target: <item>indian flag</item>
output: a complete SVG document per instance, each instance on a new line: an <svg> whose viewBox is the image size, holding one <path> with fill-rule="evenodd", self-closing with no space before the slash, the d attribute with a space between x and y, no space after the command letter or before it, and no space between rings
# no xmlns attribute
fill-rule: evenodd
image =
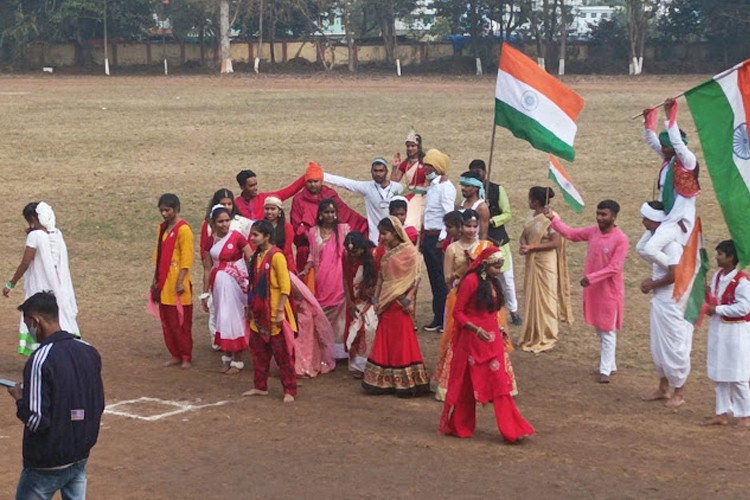
<svg viewBox="0 0 750 500"><path fill-rule="evenodd" d="M708 255L703 245L702 228L701 219L697 218L691 234L675 271L675 278L673 292L673 297L683 312L686 320L695 325L700 315L701 308L704 302L706 274L709 268Z"/></svg>
<svg viewBox="0 0 750 500"><path fill-rule="evenodd" d="M750 210L750 142L748 138L748 122L750 122L750 58L742 63L714 77L710 80L686 92L685 95L700 137L707 168L712 180L716 196L722 209L725 221L737 248L739 261L743 267L750 263L750 226L747 221Z"/></svg>
<svg viewBox="0 0 750 500"><path fill-rule="evenodd" d="M495 124L509 129L515 137L526 140L535 148L555 155L569 161L573 161L576 155L573 145L577 129L576 120L584 104L582 98L538 66L535 62L508 44L502 44L496 87L495 114Z"/></svg>
<svg viewBox="0 0 750 500"><path fill-rule="evenodd" d="M584 204L582 197L574 186L567 172L554 156L550 155L548 178L555 182L562 191L564 199L567 203L575 212L579 213L583 210Z"/></svg>

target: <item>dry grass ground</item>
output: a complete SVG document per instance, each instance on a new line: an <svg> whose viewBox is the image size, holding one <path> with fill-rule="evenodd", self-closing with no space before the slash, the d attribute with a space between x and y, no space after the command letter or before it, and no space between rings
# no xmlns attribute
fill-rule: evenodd
<svg viewBox="0 0 750 500"><path fill-rule="evenodd" d="M581 320L579 287L573 286L576 320L553 352L537 356L516 351L513 361L520 385L519 407L539 434L519 447L500 444L489 408L481 412L474 440L458 440L435 435L441 406L428 398L411 401L365 397L343 370L302 384L296 404L282 407L277 380L272 387L272 399L248 401L237 396L251 384L249 371L236 380L218 375L218 357L209 350L203 313L195 315L195 369L186 373L159 367L165 353L158 324L144 312L144 295L152 273L151 253L158 216L155 205L158 195L171 190L182 198L184 216L197 228L212 192L220 187L235 188L234 174L248 166L258 173L262 189L271 190L292 181L312 158L333 172L366 180L371 158L401 150L404 134L414 125L429 147L437 147L452 156L451 177L455 180L473 158L489 155L494 79L378 78L364 79L237 77L224 79L209 77L146 78L0 77L0 197L3 209L0 219L2 279L9 279L22 253L24 222L19 212L27 201L44 199L54 207L68 243L83 335L102 351L108 402L144 397L229 404L150 422L107 415L89 467L90 498L353 497L478 497L503 495L531 498L746 497L749 433L730 429L702 429L697 423L713 410L713 390L705 375L705 327L696 333L687 405L675 413L638 399L654 385L648 342L648 300L637 288L649 271L633 252L626 263L627 300L625 325L618 342L619 373L609 387L596 384L591 373L599 354L593 331ZM642 108L699 82L703 77L628 78L582 77L567 82L586 99L577 140L578 160L567 168L589 205L577 216L558 201L555 206L572 225L592 224L596 201L614 197L623 207L619 223L634 243L642 231L637 207L652 196L658 162L642 142L639 123L628 119ZM499 129L492 177L505 185L516 214L509 231L517 239L526 213L526 194L530 185L546 183L546 156ZM21 428L10 397L0 398L0 497L11 497L20 469ZM25 361L15 354L18 303L23 293L17 289L10 300L0 300L0 376L17 378ZM727 234L706 174L699 204L709 249ZM429 369L435 361L437 336L419 334ZM575 284L580 275L585 247L574 245L570 272ZM684 105L679 119L699 151L695 130ZM523 283L523 259L516 253L517 284ZM422 296L420 319L427 319L427 291ZM343 198L362 210L362 201L343 192Z"/></svg>

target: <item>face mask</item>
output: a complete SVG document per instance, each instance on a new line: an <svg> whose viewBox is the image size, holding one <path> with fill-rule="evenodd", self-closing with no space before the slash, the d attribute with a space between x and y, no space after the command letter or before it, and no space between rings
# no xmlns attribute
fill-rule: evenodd
<svg viewBox="0 0 750 500"><path fill-rule="evenodd" d="M436 172L431 172L427 174L425 176L427 180L431 181L437 178L438 176Z"/></svg>
<svg viewBox="0 0 750 500"><path fill-rule="evenodd" d="M29 336L35 341L33 342L37 342L37 326L39 326L32 323L32 325L28 327L29 332Z"/></svg>

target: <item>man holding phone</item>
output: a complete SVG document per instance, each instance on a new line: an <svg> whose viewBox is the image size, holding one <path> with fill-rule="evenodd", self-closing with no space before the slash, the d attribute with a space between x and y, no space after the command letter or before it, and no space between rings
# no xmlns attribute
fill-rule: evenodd
<svg viewBox="0 0 750 500"><path fill-rule="evenodd" d="M36 337L39 347L25 364L23 385L9 386L8 391L17 402L17 416L25 425L23 440L23 469L17 488L16 499L36 498L49 499L59 490L66 499L84 499L86 491L86 464L91 449L97 441L101 418L104 408L104 394L101 373L101 359L95 348L60 329L57 302L52 292L39 292L29 298L19 307L31 336Z"/></svg>

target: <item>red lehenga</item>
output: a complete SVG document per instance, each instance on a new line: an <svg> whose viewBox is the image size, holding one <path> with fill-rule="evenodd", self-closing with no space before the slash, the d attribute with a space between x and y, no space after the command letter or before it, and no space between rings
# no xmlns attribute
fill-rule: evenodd
<svg viewBox="0 0 750 500"><path fill-rule="evenodd" d="M380 261L377 291L377 311L379 319L374 341L367 360L362 385L364 390L371 394L395 394L401 397L409 397L429 392L429 381L415 332L411 315L418 268L416 248L408 239L398 219L391 216L390 218L403 243L387 251Z"/></svg>
<svg viewBox="0 0 750 500"><path fill-rule="evenodd" d="M451 362L449 383L439 429L441 433L464 437L472 437L475 427L476 403L493 403L498 428L505 441L513 442L524 436L533 435L534 429L520 414L511 395L512 382L506 371L503 337L498 324L497 311L490 311L477 306L475 297L481 280L476 272L469 272L459 286L454 312L453 358ZM494 336L490 342L482 341L474 331L466 327L467 322L480 327Z"/></svg>

